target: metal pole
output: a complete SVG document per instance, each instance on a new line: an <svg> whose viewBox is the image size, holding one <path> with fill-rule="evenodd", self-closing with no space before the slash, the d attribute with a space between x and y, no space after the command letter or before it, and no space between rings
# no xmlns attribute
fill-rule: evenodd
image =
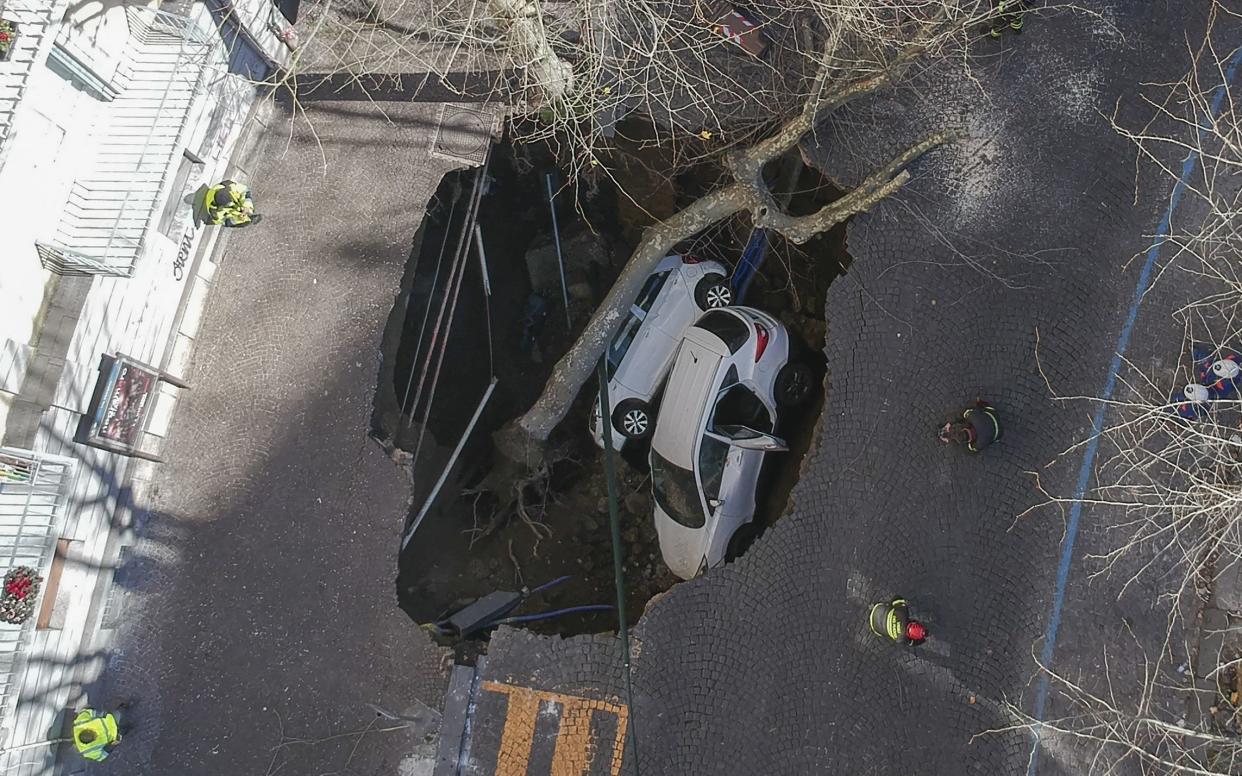
<svg viewBox="0 0 1242 776"><path fill-rule="evenodd" d="M455 464L467 441L479 419L497 384L497 377L492 377L491 381L442 472L413 522L407 530L400 549L404 551L410 540L429 510L436 497L446 481L450 471Z"/></svg>
<svg viewBox="0 0 1242 776"><path fill-rule="evenodd" d="M570 316L565 269L559 236L559 229L557 216L555 208L553 186L553 174L547 173L545 179L549 204L551 212L553 228L553 235L557 254L563 302L567 326L572 327Z"/></svg>
<svg viewBox="0 0 1242 776"><path fill-rule="evenodd" d="M491 294L490 281L484 249L483 244L480 225L476 222L474 226L474 236L481 269L482 280L485 294L489 297Z"/></svg>
<svg viewBox="0 0 1242 776"><path fill-rule="evenodd" d="M452 296L445 325L443 342L436 357L436 365L432 378L422 423L420 427L411 465L417 466L423 439L428 426L444 359L449 346L448 340L455 318L455 313L465 273L467 255L470 249L466 228L463 225L462 240L458 248L461 252L458 272L456 276L456 284L452 289ZM477 218L481 187L477 184L483 179L479 177L476 181L476 200L474 204L474 217ZM412 419L417 407L417 395L409 417Z"/></svg>
<svg viewBox="0 0 1242 776"><path fill-rule="evenodd" d="M424 312L418 331L418 337L416 341L416 349L413 356L403 398L401 402L401 414L407 413L409 398L418 360L422 350L422 343L430 313L432 297L437 285L444 254L450 234L452 222L458 198L454 198L451 204L449 216L445 223L445 230ZM407 310L415 290L415 285L412 281L407 296L406 302ZM415 273L421 256L410 259L415 263Z"/></svg>
<svg viewBox="0 0 1242 776"><path fill-rule="evenodd" d="M624 575L618 502L619 498L611 430L607 427L612 409L609 397L606 355L598 361L597 374L599 384L598 403L605 426L603 437L604 450L603 459L608 498L609 521L618 624L618 633L621 647L626 695L626 704L629 709L629 721L626 731L635 776L639 774L636 727L636 718L633 700L631 656L625 601Z"/></svg>
<svg viewBox="0 0 1242 776"><path fill-rule="evenodd" d="M473 226L481 193L480 180L486 172L490 156L485 161L483 166L476 171L471 196L454 255L454 263L451 269L448 283L432 330L428 348L428 356L421 369L413 403L408 407L407 428L411 426L425 386L425 381L439 336L439 332L448 303L448 298L457 272L464 267L465 254L464 250L468 244L469 233Z"/></svg>
<svg viewBox="0 0 1242 776"><path fill-rule="evenodd" d="M64 737L35 742L7 748L0 750L0 755L27 750L38 747L57 745L61 743L69 742L73 740L71 737Z"/></svg>
<svg viewBox="0 0 1242 776"><path fill-rule="evenodd" d="M474 228L475 243L479 258L484 293L485 315L489 361L489 372L495 374L494 351L494 346L490 305L490 299L491 293L490 280L482 238L480 225L476 222Z"/></svg>

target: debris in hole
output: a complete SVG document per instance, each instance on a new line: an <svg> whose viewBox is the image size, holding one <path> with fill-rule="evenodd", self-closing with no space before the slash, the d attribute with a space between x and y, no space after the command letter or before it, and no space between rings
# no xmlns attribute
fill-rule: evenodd
<svg viewBox="0 0 1242 776"><path fill-rule="evenodd" d="M531 598L572 579L568 574L531 590L524 589L520 592L494 591L448 614L440 620L422 626L442 644L449 645L463 639L480 637L492 629L503 624L515 624L547 621L574 614L612 611L614 606L607 604L590 604L566 607L524 614L513 613Z"/></svg>

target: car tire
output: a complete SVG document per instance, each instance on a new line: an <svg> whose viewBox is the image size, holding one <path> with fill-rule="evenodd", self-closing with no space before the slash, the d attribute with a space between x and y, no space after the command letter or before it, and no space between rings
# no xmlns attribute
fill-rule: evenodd
<svg viewBox="0 0 1242 776"><path fill-rule="evenodd" d="M731 563L746 553L761 533L759 526L753 520L738 527L730 538L726 551L726 560Z"/></svg>
<svg viewBox="0 0 1242 776"><path fill-rule="evenodd" d="M653 422L649 406L644 402L638 399L626 399L619 403L614 409L612 416L613 425L622 435L631 440L642 440L651 434Z"/></svg>
<svg viewBox="0 0 1242 776"><path fill-rule="evenodd" d="M781 368L776 377L773 390L776 403L784 407L794 407L804 404L811 396L811 392L814 387L814 377L810 368L803 363L788 363Z"/></svg>
<svg viewBox="0 0 1242 776"><path fill-rule="evenodd" d="M733 292L726 279L723 275L716 273L710 273L701 278L696 285L693 298L700 309L705 310L714 309L730 305L733 300Z"/></svg>

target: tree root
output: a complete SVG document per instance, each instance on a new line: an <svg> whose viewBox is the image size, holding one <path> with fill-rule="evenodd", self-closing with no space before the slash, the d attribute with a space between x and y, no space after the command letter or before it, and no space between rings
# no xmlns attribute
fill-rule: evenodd
<svg viewBox="0 0 1242 776"><path fill-rule="evenodd" d="M493 434L497 457L491 470L478 486L463 491L463 495L475 495L475 519L470 546L504 528L515 518L520 519L535 537L531 553L537 559L540 542L552 536L552 530L543 520L551 495L550 480L555 464L571 458L567 446L534 443L515 424L510 423ZM488 495L496 502L485 525L479 527L478 500ZM513 557L511 542L509 557Z"/></svg>

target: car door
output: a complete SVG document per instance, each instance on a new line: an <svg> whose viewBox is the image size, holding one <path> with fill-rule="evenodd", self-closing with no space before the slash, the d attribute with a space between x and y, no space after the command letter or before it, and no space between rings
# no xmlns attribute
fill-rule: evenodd
<svg viewBox="0 0 1242 776"><path fill-rule="evenodd" d="M635 382L641 387L643 383L642 374L650 369L650 364L644 359L647 311L667 280L667 272L657 272L648 277L611 342L607 353L610 378L631 391L635 391Z"/></svg>
<svg viewBox="0 0 1242 776"><path fill-rule="evenodd" d="M756 392L746 384L738 381L736 369L731 366L721 384L712 413L710 427L711 431L728 442L729 446L717 499L720 503L720 520L736 527L752 518L755 510L757 484L766 452L753 444L743 446L736 443L738 439L766 438L772 430L774 421L771 411ZM780 449L782 445L772 445L769 449Z"/></svg>
<svg viewBox="0 0 1242 776"><path fill-rule="evenodd" d="M666 372L676 342L663 333L659 324L659 301L672 273L670 269L654 273L648 278L635 301L630 307L627 324L633 321L637 329L629 348L626 360L613 378L638 396L651 397Z"/></svg>
<svg viewBox="0 0 1242 776"><path fill-rule="evenodd" d="M704 554L710 567L723 562L729 538L745 518L740 519L735 505L729 503L728 492L734 474L730 472L731 461L739 451L732 447L727 438L708 430L704 432L697 450L696 472L707 515L706 529L708 534L704 543Z"/></svg>
<svg viewBox="0 0 1242 776"><path fill-rule="evenodd" d="M729 513L728 517L739 525L753 518L756 506L757 485L766 453L761 450L743 448L731 442L722 491L722 504L726 505Z"/></svg>
<svg viewBox="0 0 1242 776"><path fill-rule="evenodd" d="M709 512L711 534L707 554L709 565L715 565L723 561L728 542L736 529L754 514L753 485L749 488L750 498L746 498L745 480L753 471L757 478L757 468L762 460L761 452L756 463L754 450L746 450L733 445L729 430L740 422L750 420L757 410L751 402L758 399L740 380L736 365L730 365L714 388L712 403L707 412L707 421L699 452L699 465L702 488Z"/></svg>

